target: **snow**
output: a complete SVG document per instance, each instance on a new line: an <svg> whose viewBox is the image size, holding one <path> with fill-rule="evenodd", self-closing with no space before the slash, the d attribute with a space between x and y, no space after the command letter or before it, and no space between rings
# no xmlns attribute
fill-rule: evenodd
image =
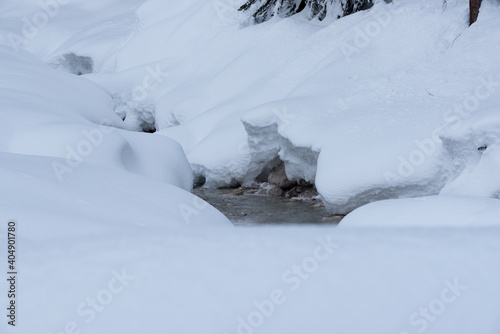
<svg viewBox="0 0 500 334"><path fill-rule="evenodd" d="M460 1L443 9L441 1L395 1L390 4L380 1L374 7L339 20L308 21L303 14L285 19L275 18L260 25L248 25L246 14L237 11L238 2L191 0L168 5L168 10L157 10L165 6L162 1L128 2L115 13L105 10L106 4L98 5L99 14L87 24L97 26L98 21L108 24L106 46L102 41L102 28L86 29L86 34L69 32L63 45L58 45L41 30L36 40L51 40L44 51L29 43L26 48L47 60L62 59L71 53L92 58L95 72L84 76L104 87L116 103L115 111L125 120L123 127L130 130L153 130L180 143L195 175L206 179L205 187L218 187L253 183L256 176L280 159L284 161L289 178L313 181L331 213L347 213L362 205L376 200L434 195L446 190L448 184L459 176L449 149L443 146L439 137L453 115L454 105L471 102L467 98L479 89L483 97L475 111L482 111L484 102L496 98L498 65L494 58L486 55L499 53L495 25L498 6L486 0L478 23L469 28L467 22L467 1ZM47 29L60 29L67 11L56 16ZM495 189L462 194L494 196Z"/></svg>
<svg viewBox="0 0 500 334"><path fill-rule="evenodd" d="M457 228L498 227L500 214L500 200L488 198L468 196L462 196L442 195L417 198L384 200L369 204L355 210L346 216L341 222L339 226L343 228L358 227L419 228Z"/></svg>
<svg viewBox="0 0 500 334"><path fill-rule="evenodd" d="M489 25L488 17L472 31L465 31L465 25L457 26L461 13L465 13L466 3L462 2L443 13L438 3L424 2L398 2L392 11L382 6L376 6L368 13L358 13L334 23L317 34L334 45L341 44L341 48L333 49L314 71L282 101L266 104L246 113L243 117L251 143L256 142L252 154L261 161L269 160L277 153L286 164L288 176L297 179L314 180L320 194L333 213L346 213L366 203L386 198L413 197L438 194L456 175L449 156L449 151L442 147L439 135L442 127L448 125L444 113L458 102L467 103L466 97L479 89L483 95L479 109L483 107L483 100L497 96L497 65L492 58L476 55L480 59L485 59L479 69L474 67L474 51L468 51L478 38L496 50L498 43L487 42L485 35L480 33L481 24ZM362 37L368 35L368 27L380 27L380 33L361 44ZM395 41L401 46L396 50L387 44ZM286 116L272 122L277 111ZM492 81L490 85L482 87L484 81ZM463 73L468 68L475 69L470 73ZM316 53L310 42L308 48ZM347 52L348 60L342 59ZM268 141L265 146L259 141Z"/></svg>
<svg viewBox="0 0 500 334"><path fill-rule="evenodd" d="M206 179L205 188L253 184L255 177L280 160L284 161L289 179L313 181L330 212L345 214L362 205L376 200L434 195L457 189L456 183L463 182L470 184L466 190L454 190L457 194L495 197L497 189L484 177L468 176L471 180L453 182L466 167L457 165L457 151L443 145L441 139L450 123L457 116L464 119L498 98L498 64L491 55L499 52L498 36L494 27L499 8L492 1L486 1L476 24L468 28L468 3L464 0L448 6L436 1L394 1L389 4L379 1L372 8L338 20L308 21L305 13L284 19L274 18L262 24L248 25L248 15L237 11L238 1L211 1L202 3L192 0L168 5L168 10L158 10L167 6L160 1L131 1L119 6L118 12L106 10L116 1L93 6L76 1L64 6L36 36L23 46L54 66L74 73L82 72L83 60L93 62L93 72L83 76L101 85L114 99L116 113L123 118L122 128L134 131L155 131L180 143L197 178ZM65 33L65 38L57 38L73 14L73 6L97 14L87 21L77 20ZM16 8L6 12L11 21L20 9ZM494 169L497 165L493 159L483 168ZM463 103L462 112L455 107Z"/></svg>
<svg viewBox="0 0 500 334"><path fill-rule="evenodd" d="M4 219L15 217L27 227L22 227L24 236L36 240L54 237L63 240L67 235L81 237L82 233L103 233L115 227L168 228L179 229L183 226L206 226L209 221L211 226L229 225L227 219L219 212L192 194L172 185L149 178L139 176L125 171L106 168L95 164L84 162L61 183L51 167L55 161L64 164L65 160L60 158L13 154L1 152L1 185L13 192L2 192L1 202Z"/></svg>
<svg viewBox="0 0 500 334"><path fill-rule="evenodd" d="M111 71L116 67L115 60L116 54L138 28L140 22L134 12L143 2L142 0L107 1L91 3L80 0L67 1L63 0L25 0L22 7L14 2L3 2L0 8L2 23L0 27L1 36L0 43L10 47L16 52L23 50L28 50L45 61L57 64L65 54L73 53L77 55L91 57L94 62L94 70L105 71Z"/></svg>
<svg viewBox="0 0 500 334"><path fill-rule="evenodd" d="M0 54L4 65L1 69L0 96L3 102L0 148L3 152L64 158L64 162L56 162L52 164L54 174L62 182L78 168L84 161L119 170L124 170L173 184L187 190L191 190L193 178L190 167L180 146L175 142L167 138L122 130L122 121L113 111L114 103L111 97L97 85L88 80L52 69L24 51L15 56L8 48L0 47Z"/></svg>
<svg viewBox="0 0 500 334"><path fill-rule="evenodd" d="M0 323L0 333L246 333L381 333L497 334L500 329L499 310L500 210L498 84L499 29L500 6L493 0L484 0L478 22L467 27L467 0L444 3L433 0L376 1L375 7L339 20L308 21L305 14L249 26L248 15L237 11L242 1L85 0L25 0L22 5L12 0L0 3L0 223L0 245L6 241L6 221L17 220L19 278L18 328ZM313 181L331 213L349 213L339 226L235 227L219 211L190 193L194 178L206 178L206 188L253 183L261 171L284 162L288 178ZM0 282L4 304L7 279Z"/></svg>
<svg viewBox="0 0 500 334"><path fill-rule="evenodd" d="M352 229L329 227L251 228L233 228L220 213L190 194L173 186L128 173L86 163L64 183L58 182L50 167L51 158L1 153L0 183L11 192L0 195L2 221L16 217L18 228L20 286L18 327L13 329L1 322L2 333L60 333L73 326L90 333L136 333L140 331L155 331L193 333L237 333L241 317L251 331L264 333L313 331L317 333L345 332L354 333L416 333L425 326L428 333L469 333L474 330L489 334L498 332L498 262L500 255L498 227L461 229L421 228L427 223L423 215L419 228ZM465 201L448 200L448 209L462 207ZM380 222L390 220L386 211L374 212ZM498 218L498 205L482 206ZM268 301L278 293L279 297L272 312ZM421 308L436 310L428 321ZM390 212L396 216L404 211L392 206ZM124 276L125 283L119 284L112 278ZM456 294L448 289L457 284ZM444 290L447 302L440 302ZM294 265L304 269L294 272ZM434 204L441 208L443 201Z"/></svg>
<svg viewBox="0 0 500 334"><path fill-rule="evenodd" d="M192 195L167 185L153 184L138 177L128 185L121 184L126 175L88 166L71 185L51 190L43 200L28 190L42 183L46 190L55 182L43 159L5 156L1 158L20 172L2 174L2 185L9 179L24 192L25 205L17 198L2 197L2 220L9 215L18 217L22 261L19 328L9 329L2 323L2 333L33 332L60 333L72 325L90 333L136 333L140 331L156 331L192 333L302 332L327 333L335 332L364 333L417 333L425 324L427 333L469 333L474 330L488 334L498 332L498 262L500 254L498 228L468 229L347 229L299 227L281 228L232 228L212 209L205 208L202 215L193 216L193 224L186 225L179 214L169 210L180 195L190 206ZM110 283L117 274L130 277L120 291L109 296ZM96 198L96 193L88 184L89 174L102 183L102 196ZM277 294L280 296L271 308L268 301L263 312L257 307ZM432 310L429 321L424 316L425 309ZM61 196L67 200L61 212ZM239 326L251 326L249 330L237 330ZM159 201L169 205L161 211ZM114 281L113 290L121 286ZM448 288L457 285L454 293ZM92 311L92 299L97 310Z"/></svg>
<svg viewBox="0 0 500 334"><path fill-rule="evenodd" d="M466 119L456 121L450 127L442 136L445 148L454 159L453 161L456 171L456 178L441 190L441 194L466 195L500 198L500 178L496 176L500 161L498 146L500 142L499 130L500 126L500 119L498 113L498 98L495 107L486 108L473 114Z"/></svg>

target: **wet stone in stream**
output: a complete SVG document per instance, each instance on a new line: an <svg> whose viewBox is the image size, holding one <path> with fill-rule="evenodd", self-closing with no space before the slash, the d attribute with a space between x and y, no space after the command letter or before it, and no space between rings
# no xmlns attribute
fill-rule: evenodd
<svg viewBox="0 0 500 334"><path fill-rule="evenodd" d="M344 216L331 216L321 203L317 200L311 199L291 199L278 196L250 194L246 193L241 189L217 189L195 188L193 193L206 201L223 213L236 226L247 225L276 224L315 224L328 225L337 224Z"/></svg>

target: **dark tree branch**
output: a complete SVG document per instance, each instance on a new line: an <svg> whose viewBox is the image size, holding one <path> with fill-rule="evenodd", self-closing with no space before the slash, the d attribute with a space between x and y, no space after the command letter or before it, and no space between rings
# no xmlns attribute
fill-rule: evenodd
<svg viewBox="0 0 500 334"><path fill-rule="evenodd" d="M477 20L482 0L469 0L470 14L470 25L472 25Z"/></svg>
<svg viewBox="0 0 500 334"><path fill-rule="evenodd" d="M260 23L269 20L276 13L281 17L287 17L298 13L309 7L311 18L317 17L320 20L325 19L327 12L327 4L330 3L339 2L342 8L342 12L341 16L345 16L361 10L367 9L372 6L372 0L264 0L253 13L252 15L257 23ZM251 6L258 2L256 0L248 0L238 9L241 11L245 11L249 10Z"/></svg>

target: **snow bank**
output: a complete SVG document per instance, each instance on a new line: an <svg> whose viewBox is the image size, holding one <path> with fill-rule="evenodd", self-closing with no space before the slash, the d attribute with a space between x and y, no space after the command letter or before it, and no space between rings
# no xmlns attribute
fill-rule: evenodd
<svg viewBox="0 0 500 334"><path fill-rule="evenodd" d="M474 109L483 108L484 100L491 98L498 86L496 74L498 67L491 58L479 69L473 67L473 59L486 59L485 53L469 48L471 44L491 45L496 51L497 43L491 43L491 34L487 33L494 21L493 16L483 16L484 24L467 28L464 19L468 4L464 2L444 11L438 3L400 1L388 6L379 4L367 12L358 13L333 23L316 33L305 41L302 62L325 53L317 65L285 99L260 106L246 113L242 118L248 133L253 162L261 168L277 155L286 163L287 174L294 179L302 178L315 180L318 191L332 212L346 213L366 203L387 198L410 197L437 194L452 179L456 176L449 150L443 148L439 135L443 126L447 126L455 104L468 103L468 96L480 90L483 95L480 106ZM463 63L467 61L472 62L469 71ZM400 47L396 51L392 46L395 40ZM320 45L326 40L335 46ZM295 58L294 66L301 64Z"/></svg>
<svg viewBox="0 0 500 334"><path fill-rule="evenodd" d="M499 149L500 139L500 117L498 103L498 99L496 99L496 106L491 109L483 110L472 115L466 119L457 119L450 129L444 132L442 136L444 146L453 158L456 178L442 189L441 194L450 195L469 195L500 198L500 178L497 174L500 169L500 153Z"/></svg>
<svg viewBox="0 0 500 334"><path fill-rule="evenodd" d="M191 195L169 185L139 181L123 185L125 175L92 166L82 169L82 179L73 179L71 187L53 188L59 184L53 177L43 158L15 158L1 154L0 161L19 173L0 174L2 184L11 180L23 191L38 186L50 186L45 198L30 195L20 200L22 192L0 197L0 220L6 221L10 215L18 215L21 276L18 327L10 328L2 321L0 328L1 333L59 333L73 327L92 334L110 333L131 334L141 332L194 333L349 333L353 334L416 333L424 328L428 334L498 333L500 240L498 228L472 229L371 229L299 228L264 228L238 229L227 226L204 228L180 227L183 222L173 203L179 199L190 205ZM102 182L102 196L86 191L89 178ZM208 208L203 215L223 224L223 218ZM145 195L142 199L134 196L139 191ZM203 221L193 215L193 224ZM6 281L2 280L0 287L5 291ZM67 211L57 200L69 205ZM81 220L76 219L74 213L81 213Z"/></svg>
<svg viewBox="0 0 500 334"><path fill-rule="evenodd" d="M443 10L442 3L432 2L396 1L392 4L378 3L371 9L328 24L313 22L305 23L301 16L284 19L275 19L260 25L241 28L222 24L213 18L212 8L201 7L195 20L182 24L184 33L199 31L197 27L212 22L199 36L205 40L202 51L190 44L173 39L172 49L137 37L136 43L154 55L163 54L178 60L169 80L183 83L174 89L160 88L155 112L159 134L170 136L181 143L196 174L206 177L208 187L252 183L255 177L281 160L285 162L289 179L314 181L320 194L330 210L335 213L347 213L364 204L381 199L435 195L458 174L449 149L443 146L439 136L449 124L449 117L454 105L468 103L467 97L479 90L484 95L475 111L484 108L484 104L497 90L498 64L486 54L499 53L498 37L492 31L499 8L487 2L477 24L469 28L467 24L467 2L463 1ZM125 49L118 59L132 61L134 52ZM166 21L155 21L155 25L168 25ZM481 67L475 66L475 59L481 59Z"/></svg>
<svg viewBox="0 0 500 334"><path fill-rule="evenodd" d="M431 196L418 198L386 200L366 205L353 211L342 220L339 226L343 228L356 227L407 227L418 228L427 227L431 228L450 227L473 228L492 226L499 226L500 208L500 200L495 199L467 196Z"/></svg>
<svg viewBox="0 0 500 334"><path fill-rule="evenodd" d="M59 158L15 154L0 152L0 182L5 190L0 195L0 206L4 217L16 217L19 221L27 224L24 237L39 239L54 237L81 236L90 232L103 233L115 227L178 229L187 227L230 226L228 220L214 208L192 194L172 185L136 175L120 170L105 168L84 161L64 182L60 182L52 167L54 162L64 164L66 160Z"/></svg>
<svg viewBox="0 0 500 334"><path fill-rule="evenodd" d="M16 55L7 48L0 47L3 65L0 70L0 98L4 109L2 113L0 150L5 152L63 158L63 162L54 160L52 167L54 173L62 183L84 162L99 164L110 168L129 171L190 190L192 186L192 173L180 145L168 138L121 130L122 122L113 111L114 104L110 96L98 86L89 80L54 70L37 60L26 52Z"/></svg>
<svg viewBox="0 0 500 334"><path fill-rule="evenodd" d="M137 332L198 333L232 333L257 331L268 334L305 332L324 333L415 333L425 327L428 334L498 333L498 318L500 241L498 228L478 228L475 223L463 229L356 229L328 227L295 227L236 229L217 211L191 194L173 186L128 173L85 163L64 183L58 182L50 166L54 158L0 153L0 183L7 191L0 192L0 222L16 217L18 224L20 283L17 327L12 329L2 321L0 328L1 333L59 333L75 326L83 332L132 334ZM477 212L476 217L485 218L486 210L498 218L498 208L493 199L460 200L437 196L433 212L438 215L441 207L449 214L459 206L465 208L456 213ZM388 211L407 219L394 203L381 212L372 210L369 222L376 218L391 222ZM346 226L355 226L355 211L345 219ZM422 212L423 206L402 205L406 210L415 209L414 214ZM425 309L432 310L433 321L426 320ZM6 234L4 229L0 233L0 242L5 242ZM0 289L7 291L6 280L1 280ZM278 302L266 302L278 294ZM381 205L387 202L378 202L366 207ZM446 302L440 299L445 289Z"/></svg>
<svg viewBox="0 0 500 334"><path fill-rule="evenodd" d="M238 1L206 1L194 0L166 3L160 0L115 2L110 0L93 6L76 0L61 9L24 47L55 66L68 67L66 59L71 54L93 60L93 72L84 76L102 86L114 98L116 114L125 119L121 127L135 131L156 131L158 135L172 138L179 142L197 178L206 180L207 188L252 183L255 177L282 160L289 178L313 181L327 206L333 213L346 213L364 204L381 199L425 196L451 192L470 195L497 196L496 186L475 177L458 175L470 170L450 146L466 140L447 138L446 131L458 105L479 101L478 105L469 105L470 113L484 109L492 96L497 95L499 73L498 62L489 55L500 53L499 32L495 27L500 8L490 1L484 2L478 21L468 28L468 1L462 1L443 7L443 2L399 0L388 4L380 0L369 10L353 14L340 20L309 21L301 14L285 19L276 18L259 25L247 25L248 13L237 12ZM37 3L33 0L23 9L4 3L3 45L9 45L8 32L15 19L36 9ZM479 171L493 168L494 145L481 155L485 158L474 175L485 174ZM77 10L90 19L72 21ZM79 63L68 69L74 73L83 64ZM73 22L70 30L61 29L69 21ZM459 188L458 183L470 184Z"/></svg>
<svg viewBox="0 0 500 334"><path fill-rule="evenodd" d="M141 23L134 11L143 4L143 0L110 0L93 3L83 0L60 1L56 0L24 0L22 7L12 1L5 1L0 6L0 44L6 46L16 52L26 50L56 67L72 72L76 68L66 68L65 55L73 53L78 56L91 57L94 71L113 71L116 66L116 57L117 53L140 27Z"/></svg>
<svg viewBox="0 0 500 334"><path fill-rule="evenodd" d="M337 210L348 210L369 200L359 194L374 192L369 198L405 196L438 191L450 179L450 192L480 188L482 196L496 192L465 176L496 166L495 117L484 110L485 124L471 117L456 132L433 132L446 122L441 114L481 84L478 75L486 78L498 65L483 54L497 54L498 8L486 0L477 25L465 30L466 2L462 0L442 13L441 1L400 1L404 15L391 17L392 24L347 60L339 46L350 42L386 6L380 2L370 12L359 13L329 26L301 20L301 16L240 29L233 3L198 1L86 1L72 0L27 42L26 49L57 67L65 54L89 57L94 61L92 74L77 76L50 69L22 50L16 55L0 47L0 100L2 104L0 128L0 222L18 219L20 283L18 328L11 328L1 321L1 333L168 333L379 333L498 334L500 235L497 227L476 228L476 219L493 223L498 214L498 200L438 196L425 199L382 202L360 208L345 219L343 226L366 224L378 217L392 226L422 215L420 225L455 218L454 224L471 224L462 229L361 229L309 227L234 229L221 214L189 193L164 181L189 189L192 174L180 147L168 137L120 130L140 128L152 118L160 134L180 140L197 174L204 174L212 187L234 182L251 182L254 175L280 158L287 162L287 173L294 178L315 179L324 198ZM30 19L41 10L36 0L0 3L1 43L11 49L8 33L22 29L24 15ZM125 123L115 114L114 105L134 97L136 104L124 105ZM53 165L72 169L60 181ZM65 158L86 149L92 149L82 160ZM152 82L157 67L170 74ZM426 159L417 166L408 164L422 154ZM452 162L456 151L465 154L454 166ZM8 291L6 279L2 279L0 291ZM0 244L4 244L6 233L1 227ZM477 145L488 145L485 151L477 151Z"/></svg>

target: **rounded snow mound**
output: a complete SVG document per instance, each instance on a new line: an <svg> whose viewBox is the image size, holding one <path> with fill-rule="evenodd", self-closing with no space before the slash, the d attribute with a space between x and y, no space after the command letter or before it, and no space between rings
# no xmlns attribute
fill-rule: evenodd
<svg viewBox="0 0 500 334"><path fill-rule="evenodd" d="M5 47L0 47L0 56L3 62L0 68L0 98L3 108L0 126L0 151L11 153L52 157L64 159L54 159L52 166L54 175L62 182L71 177L86 163L92 163L114 169L123 170L175 185L186 190L191 190L193 179L191 169L182 149L178 143L169 138L123 130L123 121L115 114L113 99L99 86L85 78L52 69L25 51L15 54Z"/></svg>
<svg viewBox="0 0 500 334"><path fill-rule="evenodd" d="M486 198L467 196L431 196L418 198L386 200L368 204L355 210L349 214L340 222L339 227L345 228L354 227L464 227L474 227L499 226L500 208L500 200Z"/></svg>

